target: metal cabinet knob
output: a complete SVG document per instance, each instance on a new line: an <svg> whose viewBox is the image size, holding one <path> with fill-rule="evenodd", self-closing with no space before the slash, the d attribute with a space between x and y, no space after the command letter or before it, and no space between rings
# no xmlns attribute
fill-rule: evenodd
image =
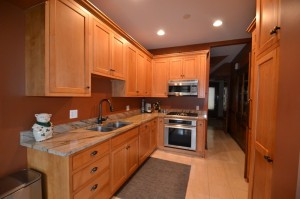
<svg viewBox="0 0 300 199"><path fill-rule="evenodd" d="M272 163L273 162L273 158L272 160L270 156L266 156L265 154L264 158L267 162Z"/></svg>
<svg viewBox="0 0 300 199"><path fill-rule="evenodd" d="M270 31L270 35L277 34L278 30L282 29L278 26L276 26Z"/></svg>
<svg viewBox="0 0 300 199"><path fill-rule="evenodd" d="M90 190L93 191L95 191L97 189L98 185L99 184L96 184L92 186Z"/></svg>
<svg viewBox="0 0 300 199"><path fill-rule="evenodd" d="M98 152L99 151L94 151L89 155L92 156L96 156Z"/></svg>

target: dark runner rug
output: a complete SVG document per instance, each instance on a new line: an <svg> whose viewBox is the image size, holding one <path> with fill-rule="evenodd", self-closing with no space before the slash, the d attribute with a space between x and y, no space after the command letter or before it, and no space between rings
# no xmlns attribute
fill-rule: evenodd
<svg viewBox="0 0 300 199"><path fill-rule="evenodd" d="M185 198L187 186L189 178L190 170L190 165L187 165L168 161L155 158L149 158L142 166L129 180L117 193L116 196L122 199L183 199Z"/></svg>

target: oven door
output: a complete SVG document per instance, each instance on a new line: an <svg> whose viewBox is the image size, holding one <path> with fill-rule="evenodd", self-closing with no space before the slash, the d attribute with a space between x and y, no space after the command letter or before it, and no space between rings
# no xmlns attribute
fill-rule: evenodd
<svg viewBox="0 0 300 199"><path fill-rule="evenodd" d="M196 150L196 127L192 126L178 125L171 125L165 124L164 135L164 146L172 147L190 150Z"/></svg>

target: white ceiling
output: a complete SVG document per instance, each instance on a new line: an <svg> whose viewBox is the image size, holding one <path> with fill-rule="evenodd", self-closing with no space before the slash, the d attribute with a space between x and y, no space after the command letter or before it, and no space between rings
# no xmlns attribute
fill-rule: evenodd
<svg viewBox="0 0 300 199"><path fill-rule="evenodd" d="M89 0L137 41L147 49L153 49L169 47L189 45L244 38L248 38L252 36L245 31L252 20L255 16L255 0ZM223 26L217 28L212 26L213 21L220 18L223 22ZM157 29L164 29L166 33L162 38L156 35ZM186 15L190 15L190 17L183 17Z"/></svg>

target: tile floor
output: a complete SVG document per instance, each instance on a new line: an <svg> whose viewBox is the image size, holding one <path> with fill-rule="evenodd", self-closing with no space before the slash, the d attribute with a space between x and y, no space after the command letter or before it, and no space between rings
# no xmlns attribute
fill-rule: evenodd
<svg viewBox="0 0 300 199"><path fill-rule="evenodd" d="M218 128L214 128L208 127L208 147L207 154L205 159L201 158L185 156L162 151L160 150L155 151L151 156L152 157L158 158L191 165L191 171L186 195L186 199L246 199L248 192L248 184L243 177L244 173L244 160L245 156L243 152L231 137ZM118 199L117 197L113 197L114 199Z"/></svg>
<svg viewBox="0 0 300 199"><path fill-rule="evenodd" d="M221 130L210 128L208 130L208 145L207 156L205 159L201 158L191 157L174 154L158 150L150 156L167 160L191 165L191 169L189 181L186 195L186 199L246 199L248 192L248 184L243 177L244 173L244 160L245 156L243 152L231 137Z"/></svg>

